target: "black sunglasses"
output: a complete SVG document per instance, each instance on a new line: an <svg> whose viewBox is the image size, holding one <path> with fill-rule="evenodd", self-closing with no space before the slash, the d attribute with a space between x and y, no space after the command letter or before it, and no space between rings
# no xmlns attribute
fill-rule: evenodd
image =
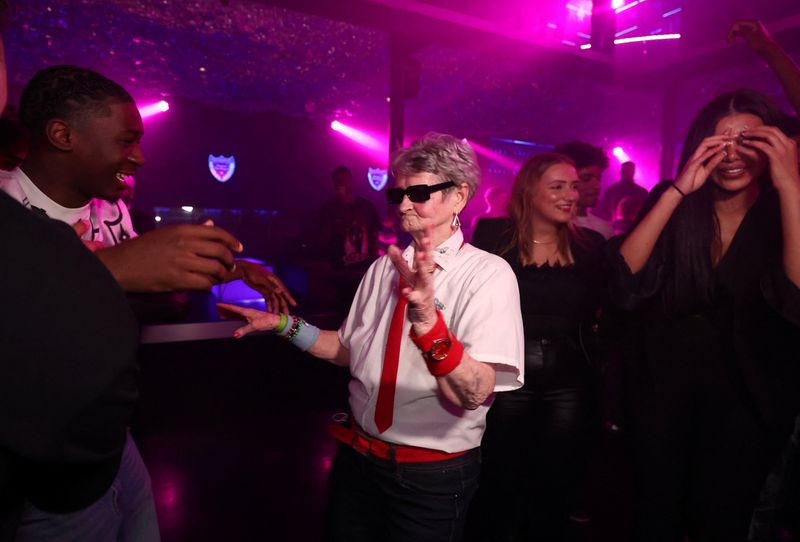
<svg viewBox="0 0 800 542"><path fill-rule="evenodd" d="M409 200L414 203L421 203L429 200L431 194L456 185L453 180L433 185L420 184L408 186L406 189L398 188L391 188L386 191L387 198L389 203L397 205L401 204L405 196L408 196Z"/></svg>

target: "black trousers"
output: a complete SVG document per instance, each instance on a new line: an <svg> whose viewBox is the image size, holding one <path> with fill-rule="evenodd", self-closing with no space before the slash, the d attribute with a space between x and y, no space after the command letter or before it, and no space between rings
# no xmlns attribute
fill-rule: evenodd
<svg viewBox="0 0 800 542"><path fill-rule="evenodd" d="M529 341L526 345L525 384L522 389L498 394L488 414L486 431L482 444L483 466L479 491L470 514L470 539L495 542L528 540L537 541L558 541L564 538L570 513L578 507L586 471L591 432L590 415L594 398L591 374L587 362L578 351L546 341L541 344Z"/></svg>
<svg viewBox="0 0 800 542"><path fill-rule="evenodd" d="M464 455L448 460L421 463L397 463L363 455L341 443L330 474L329 487L330 495L329 504L328 539L332 542L459 542L462 538L467 510L477 487L481 461L480 450L476 448Z"/></svg>

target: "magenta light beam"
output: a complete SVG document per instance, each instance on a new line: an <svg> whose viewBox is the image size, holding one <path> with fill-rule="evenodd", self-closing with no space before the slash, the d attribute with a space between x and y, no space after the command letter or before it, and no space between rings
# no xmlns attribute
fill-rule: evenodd
<svg viewBox="0 0 800 542"><path fill-rule="evenodd" d="M377 138L363 131L344 124L339 121L335 120L331 124L331 129L341 134L359 144L372 150L381 151L385 150L386 146L382 144Z"/></svg>
<svg viewBox="0 0 800 542"><path fill-rule="evenodd" d="M334 131L341 134L352 141L364 148L373 159L378 161L379 164L385 164L388 157L388 141L383 141L364 130L358 129L343 123L337 120L333 120L329 127Z"/></svg>
<svg viewBox="0 0 800 542"><path fill-rule="evenodd" d="M158 114L168 111L170 107L168 103L164 100L159 101L159 102L140 107L139 110L140 114L143 119Z"/></svg>
<svg viewBox="0 0 800 542"><path fill-rule="evenodd" d="M485 157L493 161L497 164L515 173L520 169L521 165L522 164L506 156L504 156L488 148L478 144L473 141L469 141L468 144L474 149L476 153Z"/></svg>
<svg viewBox="0 0 800 542"><path fill-rule="evenodd" d="M630 161L630 156L619 146L613 147L612 153L618 160L621 163L625 162Z"/></svg>

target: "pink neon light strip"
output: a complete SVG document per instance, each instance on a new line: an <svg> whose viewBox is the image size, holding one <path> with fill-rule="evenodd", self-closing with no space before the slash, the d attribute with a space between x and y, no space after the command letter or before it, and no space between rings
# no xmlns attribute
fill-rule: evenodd
<svg viewBox="0 0 800 542"><path fill-rule="evenodd" d="M662 34L660 35L653 35L643 36L624 38L615 39L614 42L615 45L630 43L653 41L669 40L680 39L682 34Z"/></svg>

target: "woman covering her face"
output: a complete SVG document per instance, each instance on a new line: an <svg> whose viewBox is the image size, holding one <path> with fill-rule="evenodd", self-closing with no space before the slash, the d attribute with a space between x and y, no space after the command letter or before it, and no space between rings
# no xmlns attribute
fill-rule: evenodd
<svg viewBox="0 0 800 542"><path fill-rule="evenodd" d="M677 180L654 189L645 205L642 218L623 242L612 248L613 296L622 307L634 311L641 328L638 357L631 368L632 418L638 492L638 539L650 541L709 540L744 540L759 490L790 430L800 403L800 351L797 338L800 319L800 189L796 144L778 129L784 115L763 95L747 89L720 95L700 111L690 127L683 149Z"/></svg>

